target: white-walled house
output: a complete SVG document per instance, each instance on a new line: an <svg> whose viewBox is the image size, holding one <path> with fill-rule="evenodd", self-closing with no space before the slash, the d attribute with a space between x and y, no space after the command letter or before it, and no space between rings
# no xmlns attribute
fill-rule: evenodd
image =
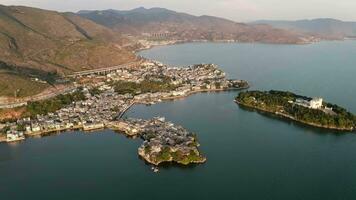
<svg viewBox="0 0 356 200"><path fill-rule="evenodd" d="M323 103L323 99L321 98L313 98L310 102L310 108L314 109L318 109L322 108Z"/></svg>

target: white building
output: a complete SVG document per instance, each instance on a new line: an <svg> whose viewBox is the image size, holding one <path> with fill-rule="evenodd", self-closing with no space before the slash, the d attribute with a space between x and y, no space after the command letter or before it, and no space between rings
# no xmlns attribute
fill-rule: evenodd
<svg viewBox="0 0 356 200"><path fill-rule="evenodd" d="M173 91L172 94L174 96L184 96L185 95L185 91Z"/></svg>
<svg viewBox="0 0 356 200"><path fill-rule="evenodd" d="M321 109L323 104L323 99L321 98L313 98L313 99L309 101L304 99L296 99L296 100L295 104L305 107L312 109Z"/></svg>
<svg viewBox="0 0 356 200"><path fill-rule="evenodd" d="M32 125L32 132L37 132L41 131L41 127L37 125Z"/></svg>
<svg viewBox="0 0 356 200"><path fill-rule="evenodd" d="M7 135L6 136L6 141L9 142L13 142L18 141L26 139L25 138L23 134L23 132L8 131Z"/></svg>
<svg viewBox="0 0 356 200"><path fill-rule="evenodd" d="M314 109L318 109L322 108L323 100L322 98L313 98L310 102L310 108Z"/></svg>

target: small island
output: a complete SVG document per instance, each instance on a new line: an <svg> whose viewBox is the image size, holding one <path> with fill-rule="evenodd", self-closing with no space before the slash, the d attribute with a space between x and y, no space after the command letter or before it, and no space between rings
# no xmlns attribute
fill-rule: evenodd
<svg viewBox="0 0 356 200"><path fill-rule="evenodd" d="M157 117L150 120L134 119L128 119L118 122L112 124L112 129L120 131L131 137L139 137L144 140L143 144L138 149L138 153L143 159L149 163L157 166L162 163L173 162L184 165L205 163L206 159L205 157L201 155L198 149L199 145L196 135L188 131L181 126L165 121L165 118L161 117Z"/></svg>
<svg viewBox="0 0 356 200"><path fill-rule="evenodd" d="M235 98L235 102L242 107L256 109L256 110L272 114L308 125L321 128L342 131L354 131L356 126L356 116L349 112L345 109L337 105L325 102L324 103L322 98L312 98L295 94L290 92L280 91L275 91L250 91L242 92Z"/></svg>

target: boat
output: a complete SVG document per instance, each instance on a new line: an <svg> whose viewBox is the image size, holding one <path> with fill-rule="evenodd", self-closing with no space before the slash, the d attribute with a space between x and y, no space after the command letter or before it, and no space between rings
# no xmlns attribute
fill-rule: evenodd
<svg viewBox="0 0 356 200"><path fill-rule="evenodd" d="M159 168L155 166L152 166L151 168L154 173L158 173L159 172Z"/></svg>

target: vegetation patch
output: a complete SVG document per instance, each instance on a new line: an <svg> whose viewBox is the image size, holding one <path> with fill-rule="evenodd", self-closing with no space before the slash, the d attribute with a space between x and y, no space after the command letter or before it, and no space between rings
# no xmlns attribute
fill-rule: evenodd
<svg viewBox="0 0 356 200"><path fill-rule="evenodd" d="M45 114L54 112L72 103L72 102L84 100L86 99L84 94L80 91L76 91L76 92L68 94L62 95L60 95L52 99L42 101L32 102L29 103L26 108L27 111L25 115L28 117L36 116L37 115L43 115Z"/></svg>
<svg viewBox="0 0 356 200"><path fill-rule="evenodd" d="M151 80L145 79L145 80L139 83L133 82L117 81L119 82L114 83L114 88L117 93L122 94L130 94L134 95L144 93L145 93L168 92L176 89L178 87L173 85L167 80L161 81Z"/></svg>
<svg viewBox="0 0 356 200"><path fill-rule="evenodd" d="M321 109L313 109L294 103L299 99L310 102L311 98L294 94L290 92L276 91L263 92L261 91L249 91L247 92L241 92L238 97L236 97L237 102L242 105L281 115L291 117L297 121L328 128L346 129L350 130L355 128L356 124L356 116L346 110L346 109L334 104L324 102Z"/></svg>

